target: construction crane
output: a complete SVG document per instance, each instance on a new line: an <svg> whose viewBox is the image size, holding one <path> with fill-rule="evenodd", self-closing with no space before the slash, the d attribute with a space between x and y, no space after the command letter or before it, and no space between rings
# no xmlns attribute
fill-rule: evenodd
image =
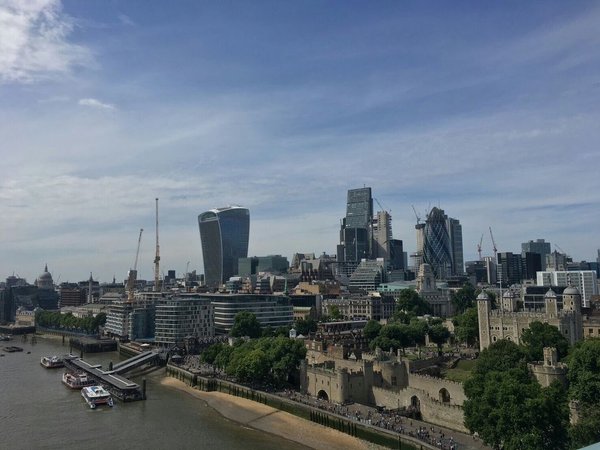
<svg viewBox="0 0 600 450"><path fill-rule="evenodd" d="M134 268L129 270L127 284L128 300L132 302L134 295L134 291L137 278L137 267L141 242L142 234L143 232L143 228L140 228L137 246L136 255L133 267Z"/></svg>
<svg viewBox="0 0 600 450"><path fill-rule="evenodd" d="M391 210L387 210L381 203L377 198L374 198L374 199L378 205L381 209L381 211L385 211L386 212L391 213Z"/></svg>
<svg viewBox="0 0 600 450"><path fill-rule="evenodd" d="M494 256L494 260L497 261L497 248L493 235L492 230L490 225L489 229L492 242L493 246Z"/></svg>
<svg viewBox="0 0 600 450"><path fill-rule="evenodd" d="M477 250L479 257L480 262L482 259L482 245L483 237L484 235L482 233L480 240L480 241L477 247Z"/></svg>
<svg viewBox="0 0 600 450"><path fill-rule="evenodd" d="M415 205L411 205L417 220L417 225L419 225L421 219L418 214L414 206Z"/></svg>
<svg viewBox="0 0 600 450"><path fill-rule="evenodd" d="M158 198L155 198L156 222L155 220L156 236L156 247L154 263L154 291L157 292L159 291L160 277L160 267L159 260L160 262L159 245L159 231L158 208Z"/></svg>

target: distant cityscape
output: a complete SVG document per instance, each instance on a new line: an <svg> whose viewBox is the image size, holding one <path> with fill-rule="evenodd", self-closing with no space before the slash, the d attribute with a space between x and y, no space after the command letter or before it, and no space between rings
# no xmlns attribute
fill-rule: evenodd
<svg viewBox="0 0 600 450"><path fill-rule="evenodd" d="M541 238L523 242L519 252L498 251L490 228L494 256L482 256L480 239L478 260L464 262L461 220L449 217L443 209L434 206L422 219L415 210L416 251L408 255L401 240L393 238L391 213L383 208L375 212L371 187L348 190L345 216L341 219L336 254L297 252L290 259L281 255L248 256L251 214L244 206L219 207L197 215L205 273L188 272L181 274L169 269L161 278L158 233L156 243L155 280L137 279L137 261L124 280L101 283L91 275L86 281L55 283L47 265L33 284L12 274L0 286L0 331L13 334L46 330L50 322L35 323L39 311L52 311L82 319L104 315L106 319L99 332L105 337L166 350L189 348L191 341L204 348L234 334L239 316L250 313L256 320L265 337L282 331L292 339L303 339L307 354L299 369L299 392L339 406L349 402L401 410L403 414L418 414L424 421L468 433L463 409L468 396L460 382L441 376L439 366L458 354L458 359L473 357L498 342L526 343L528 330L539 322L555 327L564 341L572 346L587 338L600 337L600 298L599 291L600 249L595 262L576 261ZM529 371L543 388L556 381L565 384L567 370L555 348L547 347L541 360L528 363ZM62 333L85 334L76 324L68 328L61 324ZM476 321L475 329L465 332L470 309ZM446 345L456 349L443 358L434 355ZM414 347L416 361L404 358L405 347ZM200 365L191 352L187 363ZM421 344L426 350L426 358L421 358ZM155 215L158 229L158 198ZM376 334L368 330L376 325Z"/></svg>

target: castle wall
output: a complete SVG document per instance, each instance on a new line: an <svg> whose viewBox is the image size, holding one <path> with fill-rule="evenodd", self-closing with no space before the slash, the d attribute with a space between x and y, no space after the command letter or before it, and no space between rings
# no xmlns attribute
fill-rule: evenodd
<svg viewBox="0 0 600 450"><path fill-rule="evenodd" d="M440 397L440 390L444 388L447 390L450 396L450 405L462 405L466 399L463 387L461 383L425 375L419 375L411 373L409 376L409 385L411 388L418 389L426 393L427 396L437 401Z"/></svg>
<svg viewBox="0 0 600 450"><path fill-rule="evenodd" d="M469 433L464 424L464 413L461 406L445 404L429 397L427 393L419 389L409 387L396 392L374 387L373 392L376 406L383 406L388 409L407 408L411 406L413 397L418 399L419 408L423 420L430 423Z"/></svg>

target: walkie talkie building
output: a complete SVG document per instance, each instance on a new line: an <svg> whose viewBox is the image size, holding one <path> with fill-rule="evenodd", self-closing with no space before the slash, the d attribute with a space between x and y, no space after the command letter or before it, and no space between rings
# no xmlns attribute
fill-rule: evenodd
<svg viewBox="0 0 600 450"><path fill-rule="evenodd" d="M198 216L199 227L203 254L205 284L211 288L215 288L226 282L230 277L237 274L238 258L246 258L248 254L249 234L249 210L238 206L213 209L203 213Z"/></svg>

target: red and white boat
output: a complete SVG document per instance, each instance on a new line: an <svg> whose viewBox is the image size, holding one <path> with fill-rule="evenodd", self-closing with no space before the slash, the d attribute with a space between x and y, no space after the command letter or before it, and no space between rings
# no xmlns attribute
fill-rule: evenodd
<svg viewBox="0 0 600 450"><path fill-rule="evenodd" d="M74 373L64 372L62 378L62 382L67 386L72 389L80 389L84 387L93 385L94 381L87 376L86 374L82 373Z"/></svg>

